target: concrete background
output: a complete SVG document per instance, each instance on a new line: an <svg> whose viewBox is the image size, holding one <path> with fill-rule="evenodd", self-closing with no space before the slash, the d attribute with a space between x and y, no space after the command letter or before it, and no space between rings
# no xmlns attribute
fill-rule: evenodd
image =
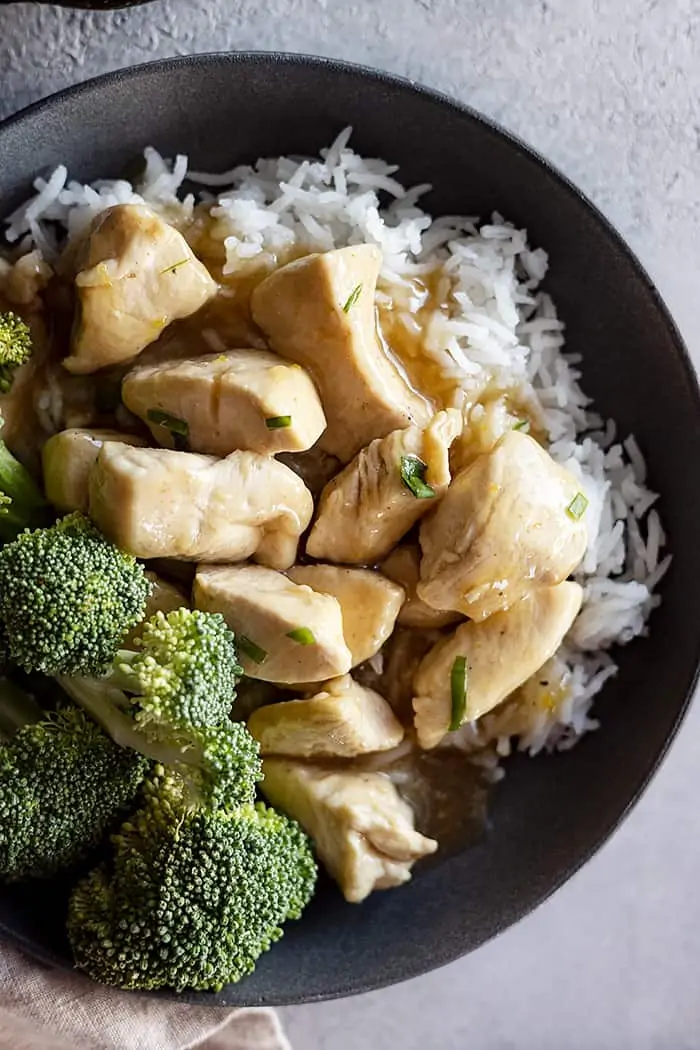
<svg viewBox="0 0 700 1050"><path fill-rule="evenodd" d="M700 0L312 0L161 0L141 9L98 16L35 6L0 6L0 117L63 86L108 70L162 56L198 51L255 48L313 52L373 64L426 82L473 104L531 142L582 187L620 229L656 280L700 365ZM475 955L411 983L357 999L281 1011L295 1050L516 1050L695 1050L700 1047L700 809L697 804L700 750L700 708L697 704L668 760L634 814L604 851L542 909Z"/></svg>

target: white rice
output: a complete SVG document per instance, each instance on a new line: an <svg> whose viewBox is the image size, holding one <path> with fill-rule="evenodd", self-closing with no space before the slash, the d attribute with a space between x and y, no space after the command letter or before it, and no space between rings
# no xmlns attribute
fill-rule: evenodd
<svg viewBox="0 0 700 1050"><path fill-rule="evenodd" d="M533 754L543 749L567 748L598 723L589 714L594 697L618 668L608 650L645 633L649 615L660 599L653 593L671 562L663 553L666 541L654 494L646 486L646 462L632 434L619 441L613 421L600 419L580 387L579 361L564 353L564 326L550 297L539 288L549 267L546 252L529 246L526 233L495 213L486 224L473 217L443 216L433 220L417 203L430 186L407 189L395 178L397 167L378 159L362 158L349 147L349 127L317 159L269 158L219 174L187 172L187 157L166 161L153 148L145 149L145 171L136 186L122 180L102 180L89 186L70 180L64 166L35 182L36 195L6 219L8 241L28 251L36 245L49 260L58 248L57 230L79 236L98 212L117 203L146 202L183 227L192 216L196 198L180 194L185 177L205 188L199 198L212 201L213 236L222 242L226 273L273 264L291 248L318 251L364 242L377 244L384 255L377 303L391 299L408 331L417 329L414 279L441 269L443 306L421 320L423 351L433 357L454 387L454 404L461 405L465 392L489 378L504 389L515 389L549 442L551 455L577 476L587 497L588 550L576 577L586 593L582 610L550 671L559 685L554 694L548 680L546 703L510 704L450 737L466 747L492 742L501 756L516 746ZM216 333L207 334L210 345L216 345Z"/></svg>

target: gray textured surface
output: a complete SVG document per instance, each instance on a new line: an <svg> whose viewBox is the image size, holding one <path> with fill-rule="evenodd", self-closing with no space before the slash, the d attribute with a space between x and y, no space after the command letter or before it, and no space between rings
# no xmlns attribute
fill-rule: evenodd
<svg viewBox="0 0 700 1050"><path fill-rule="evenodd" d="M700 364L700 0L384 0L267 0L170 0L125 13L89 15L32 6L0 8L0 117L54 90L103 71L157 57L196 51L253 48L317 52L384 67L446 90L491 115L548 155L596 201L630 242L654 277ZM358 999L282 1011L296 1050L456 1050L466 1046L496 1050L618 1050L692 1050L700 1047L700 999L696 990L700 950L700 809L697 805L700 711L696 704L671 755L641 804L609 846L544 908L474 956L417 981ZM689 614L694 615L695 595L689 595Z"/></svg>

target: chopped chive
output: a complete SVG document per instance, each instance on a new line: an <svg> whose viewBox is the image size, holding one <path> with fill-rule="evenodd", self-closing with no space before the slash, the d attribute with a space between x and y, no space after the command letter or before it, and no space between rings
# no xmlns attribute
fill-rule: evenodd
<svg viewBox="0 0 700 1050"><path fill-rule="evenodd" d="M578 491L566 509L566 511L570 518L577 522L585 512L589 502L587 498L583 493Z"/></svg>
<svg viewBox="0 0 700 1050"><path fill-rule="evenodd" d="M468 677L466 658L462 656L457 656L454 661L451 671L451 716L448 731L453 732L460 728L465 721Z"/></svg>
<svg viewBox="0 0 700 1050"><path fill-rule="evenodd" d="M343 312L347 314L350 310L358 301L362 290L362 283L359 283L352 291L342 308Z"/></svg>
<svg viewBox="0 0 700 1050"><path fill-rule="evenodd" d="M266 427L271 430L287 428L291 426L292 422L292 418L291 415L284 415L282 416L270 417L265 420Z"/></svg>
<svg viewBox="0 0 700 1050"><path fill-rule="evenodd" d="M530 432L531 425L529 419L521 419L518 423L514 425L513 430L522 432L526 434Z"/></svg>
<svg viewBox="0 0 700 1050"><path fill-rule="evenodd" d="M187 437L189 432L188 422L161 410L155 409L149 409L146 414L149 421L156 425L161 426L173 433Z"/></svg>
<svg viewBox="0 0 700 1050"><path fill-rule="evenodd" d="M427 465L418 457L414 455L401 455L400 472L401 478L404 484L415 497L421 499L433 498L436 494L434 490L425 480Z"/></svg>
<svg viewBox="0 0 700 1050"><path fill-rule="evenodd" d="M159 275L163 275L167 273L174 273L177 269L186 264L191 260L187 258L179 261L167 267L161 271Z"/></svg>
<svg viewBox="0 0 700 1050"><path fill-rule="evenodd" d="M316 640L312 631L306 627L300 627L288 632L287 637L301 645L311 645L316 644Z"/></svg>
<svg viewBox="0 0 700 1050"><path fill-rule="evenodd" d="M245 636L238 634L236 637L236 642L239 650L251 660L258 664L263 663L267 656L267 652Z"/></svg>

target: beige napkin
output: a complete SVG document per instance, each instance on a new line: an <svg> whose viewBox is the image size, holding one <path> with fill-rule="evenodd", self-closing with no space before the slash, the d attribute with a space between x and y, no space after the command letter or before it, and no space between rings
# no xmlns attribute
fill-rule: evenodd
<svg viewBox="0 0 700 1050"><path fill-rule="evenodd" d="M202 1050L291 1050L274 1011L267 1009L233 1009L217 1007L202 1007L119 992L98 986L79 974L59 971L33 961L4 941L0 946L0 1050L189 1050L196 1047Z"/></svg>

